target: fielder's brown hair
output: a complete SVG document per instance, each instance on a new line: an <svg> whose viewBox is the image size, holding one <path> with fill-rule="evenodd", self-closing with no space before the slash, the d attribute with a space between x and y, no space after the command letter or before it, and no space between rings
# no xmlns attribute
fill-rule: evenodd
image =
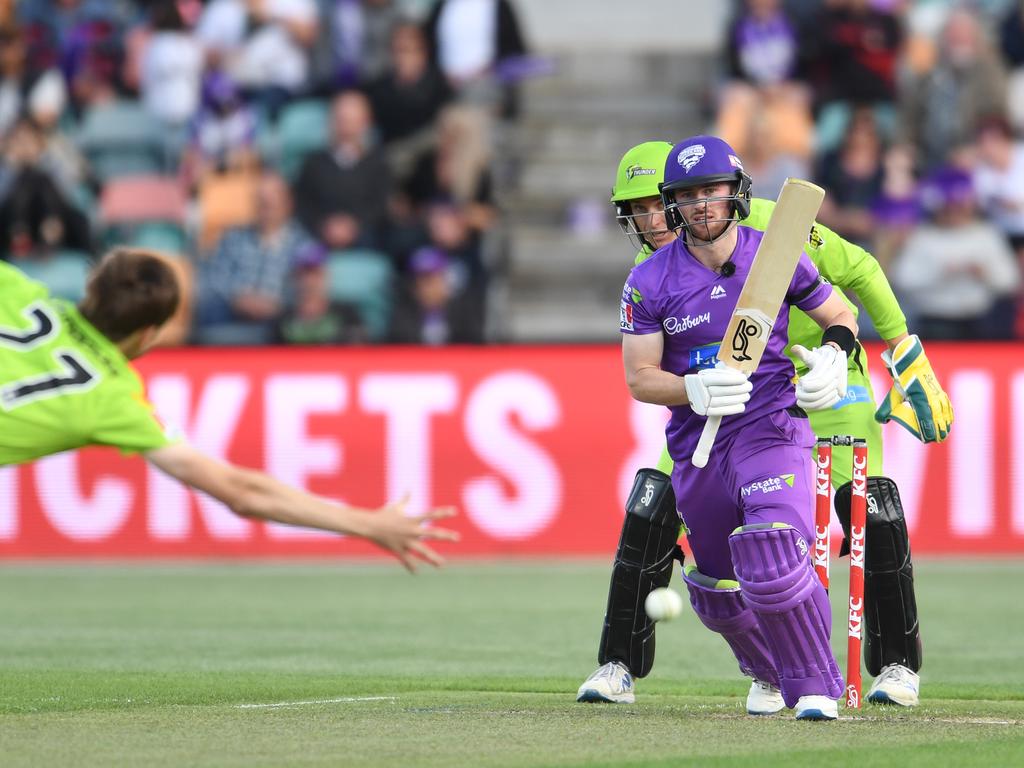
<svg viewBox="0 0 1024 768"><path fill-rule="evenodd" d="M103 256L93 269L87 282L85 297L78 306L80 313L110 340L119 342L139 330L148 327L161 327L175 313L180 300L180 289L175 272L165 256L143 249L122 247L114 249Z"/></svg>

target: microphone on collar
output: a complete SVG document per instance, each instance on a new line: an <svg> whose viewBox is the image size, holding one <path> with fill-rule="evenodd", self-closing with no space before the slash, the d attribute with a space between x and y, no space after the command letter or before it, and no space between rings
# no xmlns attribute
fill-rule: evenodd
<svg viewBox="0 0 1024 768"><path fill-rule="evenodd" d="M720 273L722 277L729 277L733 275L736 271L736 267L734 263L729 260L722 265L720 269Z"/></svg>

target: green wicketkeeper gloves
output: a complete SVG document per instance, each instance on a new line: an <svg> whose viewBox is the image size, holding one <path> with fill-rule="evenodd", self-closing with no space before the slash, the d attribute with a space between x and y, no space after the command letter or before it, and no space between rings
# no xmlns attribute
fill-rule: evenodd
<svg viewBox="0 0 1024 768"><path fill-rule="evenodd" d="M953 410L949 398L940 385L926 356L918 336L912 335L898 344L892 352L886 350L881 356L893 380L893 386L875 414L875 419L882 424L894 419L923 443L940 442L947 438L953 421Z"/></svg>

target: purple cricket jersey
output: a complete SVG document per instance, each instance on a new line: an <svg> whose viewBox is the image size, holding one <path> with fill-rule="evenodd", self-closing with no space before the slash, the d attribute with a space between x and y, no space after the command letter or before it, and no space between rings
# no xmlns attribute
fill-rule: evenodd
<svg viewBox="0 0 1024 768"><path fill-rule="evenodd" d="M739 224L737 245L730 259L737 269L733 275L725 277L701 264L680 239L660 249L649 258L633 268L624 287L620 313L620 330L624 333L639 335L661 332L665 338L661 369L681 376L716 365L718 349L764 233ZM803 253L757 370L750 376L753 387L745 412L722 419L719 435L723 438L770 413L795 405L794 366L783 352L787 342L788 317L790 305L806 311L820 306L832 292L832 286L822 278L808 256ZM669 453L675 461L689 460L694 450L707 418L696 414L689 405L670 406L671 416L666 432Z"/></svg>

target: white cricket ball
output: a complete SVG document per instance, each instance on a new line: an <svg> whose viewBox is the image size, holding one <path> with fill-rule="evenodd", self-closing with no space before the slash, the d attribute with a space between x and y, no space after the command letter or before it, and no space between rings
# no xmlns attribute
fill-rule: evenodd
<svg viewBox="0 0 1024 768"><path fill-rule="evenodd" d="M653 621L670 620L679 616L683 608L683 600L677 592L669 588L656 588L649 593L645 600L645 610L647 614Z"/></svg>

